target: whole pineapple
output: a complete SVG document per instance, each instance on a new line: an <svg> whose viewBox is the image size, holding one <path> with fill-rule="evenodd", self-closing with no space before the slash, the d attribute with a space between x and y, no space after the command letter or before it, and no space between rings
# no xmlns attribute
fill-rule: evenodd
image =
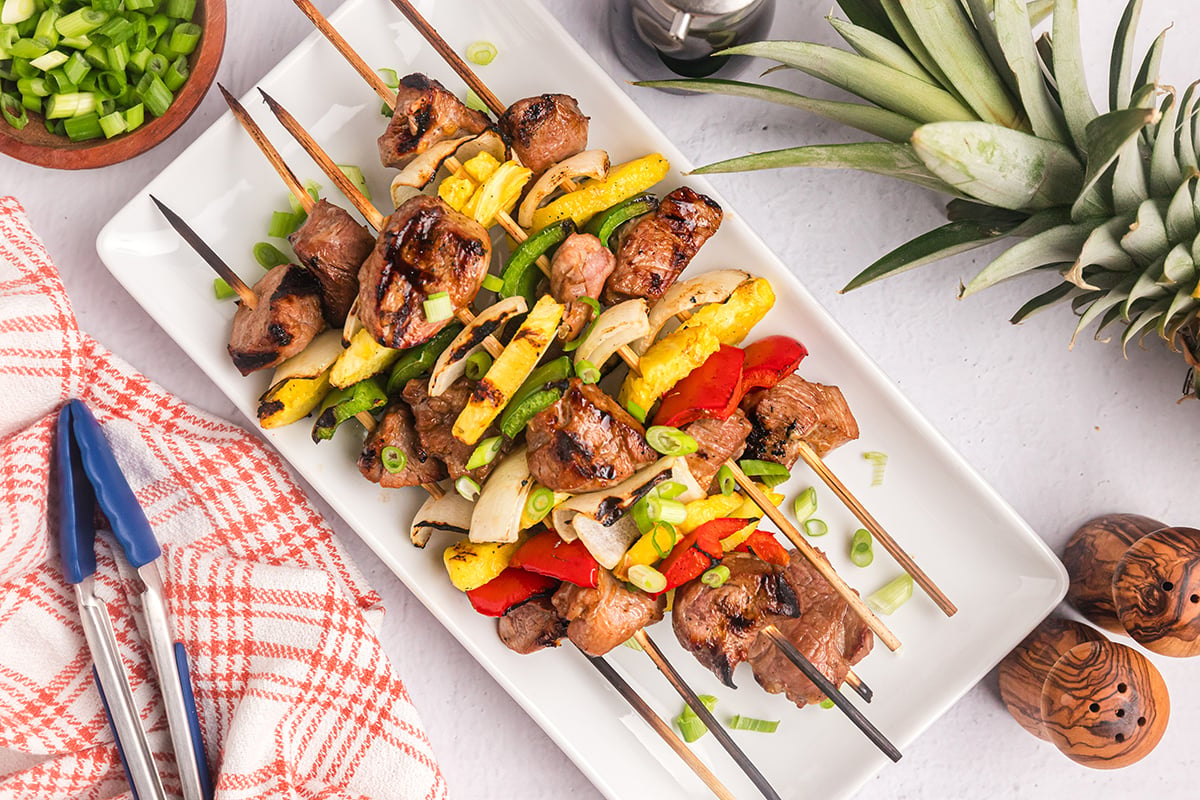
<svg viewBox="0 0 1200 800"><path fill-rule="evenodd" d="M797 166L851 168L895 177L955 196L948 206L949 224L918 236L870 265L846 285L846 290L1011 236L1020 239L960 289L963 296L1033 270L1059 272L1063 282L1027 302L1011 319L1016 323L1053 304L1070 303L1078 318L1075 335L1095 324L1097 339L1112 324L1123 326L1122 347L1153 332L1182 354L1191 368L1200 363L1200 159L1200 80L1181 94L1157 83L1165 32L1157 38L1134 72L1132 46L1142 0L1130 0L1118 28L1111 58L1108 113L1099 113L1087 89L1079 36L1078 0L838 0L848 20L829 19L853 52L806 42L762 42L736 47L724 53L760 56L807 73L859 96L869 104L814 99L775 87L729 80L655 81L643 85L758 98L821 114L886 141L804 146L734 158L695 170L710 173ZM1052 10L1052 31L1035 39L1032 26ZM1193 392L1200 381L1194 368L1187 384Z"/></svg>

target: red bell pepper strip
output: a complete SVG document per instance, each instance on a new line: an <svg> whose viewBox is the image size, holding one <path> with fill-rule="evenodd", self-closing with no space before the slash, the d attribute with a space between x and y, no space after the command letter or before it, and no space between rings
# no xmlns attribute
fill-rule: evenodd
<svg viewBox="0 0 1200 800"><path fill-rule="evenodd" d="M732 415L742 397L742 374L745 355L741 349L730 345L723 345L701 365L680 381L664 396L654 420L654 425L663 425L677 428L702 417L709 417L723 420Z"/></svg>
<svg viewBox="0 0 1200 800"><path fill-rule="evenodd" d="M546 530L528 539L514 554L510 562L510 566L584 587L597 588L599 565L580 539L567 543L554 530Z"/></svg>
<svg viewBox="0 0 1200 800"><path fill-rule="evenodd" d="M552 578L540 575L520 569L508 567L498 576L482 586L467 592L468 598L477 612L485 616L496 617L502 616L506 611L538 594L554 589L560 583Z"/></svg>
<svg viewBox="0 0 1200 800"><path fill-rule="evenodd" d="M682 538L658 567L667 580L665 591L675 588L696 578L720 562L724 554L721 544L721 539L728 537L746 525L747 520L732 518L718 518L704 524Z"/></svg>
<svg viewBox="0 0 1200 800"><path fill-rule="evenodd" d="M745 348L745 359L742 381L742 390L743 394L757 388L770 388L795 370L808 351L800 342L788 336L774 335L755 342Z"/></svg>
<svg viewBox="0 0 1200 800"><path fill-rule="evenodd" d="M785 567L789 564L790 556L788 552L771 533L761 530L755 530L744 542L736 547L735 551L751 553L766 562Z"/></svg>

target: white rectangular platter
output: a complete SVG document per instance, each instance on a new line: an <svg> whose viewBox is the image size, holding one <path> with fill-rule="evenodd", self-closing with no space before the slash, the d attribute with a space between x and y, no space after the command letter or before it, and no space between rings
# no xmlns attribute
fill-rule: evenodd
<svg viewBox="0 0 1200 800"><path fill-rule="evenodd" d="M880 645L856 670L876 691L868 715L902 749L986 674L1063 596L1067 582L1062 566L1036 535L942 439L754 234L736 210L725 204L725 223L687 271L740 267L771 279L779 300L753 337L785 331L803 341L812 354L801 366L804 377L841 386L861 425L862 439L832 454L829 463L959 606L958 616L947 618L921 593L886 621L905 644L896 654ZM446 579L437 538L423 551L408 544L407 525L424 496L416 490L384 490L362 479L354 464L361 438L348 426L333 441L315 447L305 423L263 434L610 798L706 797L707 791L572 647L522 657L507 650L495 635L495 621L477 615ZM233 305L212 299L210 271L162 220L147 196L152 193L178 212L251 283L261 274L250 256L253 243L264 239L270 211L287 206L285 188L229 114L211 127L111 220L99 236L98 250L110 271L250 420L269 375L239 376L225 352ZM663 189L681 184L689 163L535 0L439 0L418 5L458 52L477 39L493 41L502 55L479 72L499 98L509 100L550 91L571 93L591 119L591 146L607 148L615 163L658 150L674 165ZM888 761L836 711L793 708L784 698L763 694L745 666L735 676L741 690L729 691L678 646L667 622L651 631L695 689L720 697L719 718L736 713L782 721L777 735L738 733L739 741L785 798L847 797ZM362 165L378 203L392 175L379 164L374 140L385 128L378 98L316 32L258 83L294 114L338 162ZM461 95L466 88L386 0L349 0L330 19L372 66L427 72ZM821 515L831 532L816 542L864 596L900 573L880 547L871 567L852 567L846 553L849 534L859 526L830 492L818 485ZM682 704L643 654L620 647L609 658L663 717L674 717ZM330 185L250 91L243 100L299 176ZM708 736L694 747L739 798L757 796L752 786ZM891 458L883 486L870 487L871 468L860 456L866 450L885 450ZM786 489L789 497L816 480L800 465ZM686 183L721 200L706 180L690 176ZM514 787L496 787L497 796L513 796Z"/></svg>

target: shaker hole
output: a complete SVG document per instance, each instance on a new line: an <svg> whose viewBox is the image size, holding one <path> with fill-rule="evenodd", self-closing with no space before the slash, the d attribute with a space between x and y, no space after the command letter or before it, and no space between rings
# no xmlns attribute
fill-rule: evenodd
<svg viewBox="0 0 1200 800"><path fill-rule="evenodd" d="M1115 734L1115 739L1117 743L1121 743L1123 742L1125 738L1124 734L1120 733Z"/></svg>
<svg viewBox="0 0 1200 800"><path fill-rule="evenodd" d="M1137 721L1137 725L1140 727L1145 725L1146 723L1146 718L1144 717L1139 717Z"/></svg>
<svg viewBox="0 0 1200 800"><path fill-rule="evenodd" d="M1169 581L1163 581L1161 585L1162 591L1169 592L1173 590L1174 586L1173 582Z"/></svg>
<svg viewBox="0 0 1200 800"><path fill-rule="evenodd" d="M1127 684L1123 683L1118 683L1117 690L1120 693L1124 693L1128 690Z"/></svg>
<svg viewBox="0 0 1200 800"><path fill-rule="evenodd" d="M1100 708L1098 703L1094 702L1090 704L1089 709L1091 712L1095 713L1099 712Z"/></svg>
<svg viewBox="0 0 1200 800"><path fill-rule="evenodd" d="M1191 603L1196 604L1200 603L1200 594L1194 594L1189 597Z"/></svg>
<svg viewBox="0 0 1200 800"><path fill-rule="evenodd" d="M1115 713L1115 716L1119 718L1123 717L1125 714L1125 710L1123 709L1117 709Z"/></svg>

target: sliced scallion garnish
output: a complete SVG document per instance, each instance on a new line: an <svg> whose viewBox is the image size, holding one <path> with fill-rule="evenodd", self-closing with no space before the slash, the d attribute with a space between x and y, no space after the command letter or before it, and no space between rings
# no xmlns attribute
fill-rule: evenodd
<svg viewBox="0 0 1200 800"><path fill-rule="evenodd" d="M669 500L652 493L641 500L638 504L644 504L647 517L651 523L666 522L672 525L680 525L687 517L687 510L685 504L676 500Z"/></svg>
<svg viewBox="0 0 1200 800"><path fill-rule="evenodd" d="M465 363L466 377L471 380L481 380L490 368L493 362L491 355L483 350L479 350L467 358Z"/></svg>
<svg viewBox="0 0 1200 800"><path fill-rule="evenodd" d="M778 720L766 720L738 715L734 715L730 720L728 724L729 728L735 730L746 730L763 733L775 733L780 723Z"/></svg>
<svg viewBox="0 0 1200 800"><path fill-rule="evenodd" d="M886 453L879 451L868 451L863 453L863 459L872 464L873 469L872 474L871 486L880 486L883 482L885 469L888 461L888 457Z"/></svg>
<svg viewBox="0 0 1200 800"><path fill-rule="evenodd" d="M803 522L804 532L811 537L817 537L826 535L829 530L827 523L818 518L809 518Z"/></svg>
<svg viewBox="0 0 1200 800"><path fill-rule="evenodd" d="M727 497L732 495L737 489L737 481L732 471L728 465L722 465L718 471L716 478L721 491L722 495Z"/></svg>
<svg viewBox="0 0 1200 800"><path fill-rule="evenodd" d="M689 744L696 741L708 732L707 727L690 707L685 705L681 713L675 718L674 722L679 729L681 737ZM717 703L717 698L710 695L699 695L697 699L712 713Z"/></svg>
<svg viewBox="0 0 1200 800"><path fill-rule="evenodd" d="M494 436L479 442L466 463L465 469L469 470L473 470L491 463L499 452L501 447L502 437L498 436Z"/></svg>
<svg viewBox="0 0 1200 800"><path fill-rule="evenodd" d="M446 320L453 316L453 305L447 292L443 291L429 295L423 303L424 312L428 322L434 323Z"/></svg>
<svg viewBox="0 0 1200 800"><path fill-rule="evenodd" d="M821 701L819 705L823 709L830 709L834 707L835 703L830 698L826 697L825 699Z"/></svg>
<svg viewBox="0 0 1200 800"><path fill-rule="evenodd" d="M628 581L644 592L651 594L656 594L665 590L667 586L667 580L664 574L652 566L642 564L635 564L628 569Z"/></svg>
<svg viewBox="0 0 1200 800"><path fill-rule="evenodd" d="M498 49L493 43L486 41L477 41L468 46L466 50L466 55L469 60L476 65L485 66L489 64L494 60L498 53Z"/></svg>
<svg viewBox="0 0 1200 800"><path fill-rule="evenodd" d="M668 456L681 456L694 453L698 450L698 444L695 439L677 428L666 426L656 425L648 429L646 433L647 443L660 454Z"/></svg>
<svg viewBox="0 0 1200 800"><path fill-rule="evenodd" d="M232 288L224 279L218 277L213 280L213 285L214 297L218 300L225 300L230 299L236 296L236 292Z"/></svg>
<svg viewBox="0 0 1200 800"><path fill-rule="evenodd" d="M290 263L291 259L280 250L270 243L266 242L257 242L253 248L253 254L256 261L265 269L269 270L277 266Z"/></svg>
<svg viewBox="0 0 1200 800"><path fill-rule="evenodd" d="M730 576L730 572L729 568L723 565L717 565L704 572L701 576L701 583L712 588L718 588L724 584Z"/></svg>
<svg viewBox="0 0 1200 800"><path fill-rule="evenodd" d="M482 284L482 288L488 291L497 292L503 288L503 279L495 275L489 274L484 277Z"/></svg>
<svg viewBox="0 0 1200 800"><path fill-rule="evenodd" d="M404 469L407 463L407 455L397 447L393 446L386 446L380 450L380 460L383 467L389 473L394 474L399 472Z"/></svg>
<svg viewBox="0 0 1200 800"><path fill-rule="evenodd" d="M586 384L595 384L600 380L601 374L598 368L591 362L585 359L581 359L575 366L575 372L582 382Z"/></svg>
<svg viewBox="0 0 1200 800"><path fill-rule="evenodd" d="M879 614L890 615L911 598L913 593L913 578L907 574L903 574L888 583L867 597L866 601L869 608Z"/></svg>
<svg viewBox="0 0 1200 800"><path fill-rule="evenodd" d="M472 89L468 89L464 103L468 108L485 113L489 111L487 106Z"/></svg>
<svg viewBox="0 0 1200 800"><path fill-rule="evenodd" d="M774 462L761 460L746 459L738 462L739 466L746 475L752 478L756 478L762 483L769 487L773 487L787 481L791 477L788 469L782 465Z"/></svg>
<svg viewBox="0 0 1200 800"><path fill-rule="evenodd" d="M665 522L652 523L649 532L650 542L659 558L664 559L669 555L676 542L676 534L674 526Z"/></svg>
<svg viewBox="0 0 1200 800"><path fill-rule="evenodd" d="M816 511L818 506L816 494L814 487L808 487L796 497L793 503L793 511L798 521L802 523L813 515Z"/></svg>
<svg viewBox="0 0 1200 800"><path fill-rule="evenodd" d="M547 487L539 486L529 493L525 506L525 514L535 524L545 518L554 505L555 496L553 491Z"/></svg>
<svg viewBox="0 0 1200 800"><path fill-rule="evenodd" d="M645 423L647 411L631 400L627 405L627 411L640 423Z"/></svg>
<svg viewBox="0 0 1200 800"><path fill-rule="evenodd" d="M462 475L454 482L455 490L465 499L472 502L477 498L481 490L480 484L470 476Z"/></svg>
<svg viewBox="0 0 1200 800"><path fill-rule="evenodd" d="M870 532L865 529L858 529L853 535L850 547L850 559L856 566L863 567L869 566L873 560L873 553L872 538Z"/></svg>
<svg viewBox="0 0 1200 800"><path fill-rule="evenodd" d="M337 167L346 177L363 195L367 200L371 200L372 196L366 180L365 176L360 167L352 164L338 164Z"/></svg>
<svg viewBox="0 0 1200 800"><path fill-rule="evenodd" d="M396 70L389 68L381 68L377 70L385 86L394 89L399 87L399 77Z"/></svg>

